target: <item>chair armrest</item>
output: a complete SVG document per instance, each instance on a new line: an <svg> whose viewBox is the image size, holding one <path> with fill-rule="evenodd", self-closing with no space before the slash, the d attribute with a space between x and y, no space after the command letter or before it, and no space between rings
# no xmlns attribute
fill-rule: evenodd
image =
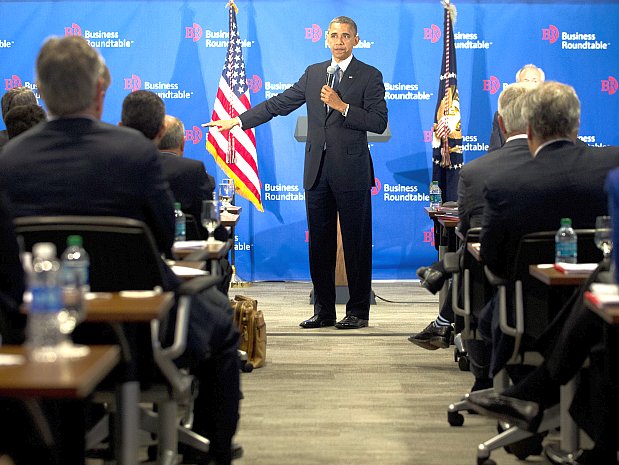
<svg viewBox="0 0 619 465"><path fill-rule="evenodd" d="M446 271L450 273L458 273L460 270L459 266L460 256L457 252L447 252L443 259L443 264Z"/></svg>
<svg viewBox="0 0 619 465"><path fill-rule="evenodd" d="M195 295L213 286L220 284L223 279L223 276L202 276L191 279L182 283L177 289L177 294L180 296L188 296Z"/></svg>
<svg viewBox="0 0 619 465"><path fill-rule="evenodd" d="M496 287L502 286L506 286L508 282L508 280L504 278L502 278L492 272L488 267L489 266L484 266L484 272L490 284Z"/></svg>

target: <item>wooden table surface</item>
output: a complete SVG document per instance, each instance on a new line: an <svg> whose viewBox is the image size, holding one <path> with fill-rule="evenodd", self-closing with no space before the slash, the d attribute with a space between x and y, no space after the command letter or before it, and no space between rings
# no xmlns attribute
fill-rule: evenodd
<svg viewBox="0 0 619 465"><path fill-rule="evenodd" d="M90 293L87 299L85 307L86 313L86 321L91 322L147 322L154 319L159 319L165 315L174 303L174 296L173 292L166 292L154 293L154 291L123 291L115 293Z"/></svg>
<svg viewBox="0 0 619 465"><path fill-rule="evenodd" d="M541 264L537 265L529 265L529 274L547 285L552 286L578 286L587 280L591 273L587 272L579 273L564 273L558 270L551 264Z"/></svg>
<svg viewBox="0 0 619 465"><path fill-rule="evenodd" d="M206 251L207 253L206 260L216 260L223 257L227 246L227 242L218 241L212 242L202 241L203 243L202 248L180 248L174 247L173 250L174 254L179 258L185 257L196 251Z"/></svg>
<svg viewBox="0 0 619 465"><path fill-rule="evenodd" d="M113 369L120 359L120 350L118 346L103 345L99 346L90 346L90 352L83 357L72 359L61 359L55 362L43 363L28 360L25 346L4 346L0 348L0 354L10 354L24 357L24 363L17 365L0 365L0 396L27 398L83 398L90 394L103 378Z"/></svg>

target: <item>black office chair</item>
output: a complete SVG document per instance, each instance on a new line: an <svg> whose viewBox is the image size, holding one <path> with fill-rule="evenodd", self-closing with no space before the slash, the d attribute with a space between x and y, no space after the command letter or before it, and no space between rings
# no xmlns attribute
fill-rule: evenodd
<svg viewBox="0 0 619 465"><path fill-rule="evenodd" d="M143 401L157 403L157 413L143 410L141 421L142 428L159 436L158 464L168 465L175 464L178 440L207 453L210 441L179 425L177 414L179 404L191 404L194 393L194 378L176 366L175 361L185 352L191 296L219 283L220 277L207 276L186 282L175 290L178 297L178 303L175 321L152 321L148 329L141 325L123 325L124 342L130 346L127 357L137 354L139 360L132 359L124 376L134 377L148 388L139 392ZM65 248L67 235L76 234L82 235L84 247L90 256L90 287L93 292L111 292L125 290L172 290L160 253L149 229L143 222L128 218L112 217L66 216L16 218L15 223L16 234L22 238L26 250L31 250L33 244L40 242L54 242L59 252ZM107 435L107 423L100 422L87 440L87 448L95 444ZM163 347L161 340L164 331L175 336L171 345ZM99 397L106 402L113 402L115 397L100 392ZM166 383L162 384L154 376L155 366ZM151 347L153 351L145 351L144 347Z"/></svg>
<svg viewBox="0 0 619 465"><path fill-rule="evenodd" d="M190 241L193 240L200 240L204 239L204 238L201 232L201 227L199 223L199 219L196 219L193 215L188 213L184 213L186 221L186 240Z"/></svg>
<svg viewBox="0 0 619 465"><path fill-rule="evenodd" d="M529 274L529 266L542 263L553 263L555 258L555 230L526 234L520 239L511 276L506 279L496 276L486 267L486 275L490 283L496 287L499 297L500 328L503 333L513 338L513 350L508 365L539 365L543 360L541 355L534 348L534 343L555 316L555 312L570 296L559 290L551 289ZM559 405L545 411L540 424L536 432L525 431L515 426L505 425L506 429L496 436L477 446L477 464L482 465L496 465L490 458L491 451L511 445L511 450L520 460L542 451L538 444L522 442L535 435L543 433L559 426L560 422ZM580 262L599 262L602 258L601 251L596 248L594 241L594 229L576 230L578 238L578 258ZM508 382L505 370L498 384L505 388ZM513 448L514 443L524 444L523 447Z"/></svg>

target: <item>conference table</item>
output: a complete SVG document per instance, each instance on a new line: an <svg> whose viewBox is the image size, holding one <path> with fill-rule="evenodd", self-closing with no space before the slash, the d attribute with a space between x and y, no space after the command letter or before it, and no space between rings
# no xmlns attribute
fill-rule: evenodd
<svg viewBox="0 0 619 465"><path fill-rule="evenodd" d="M194 263L197 261L206 261L210 262L210 271L212 275L217 275L221 273L218 263L220 259L226 257L231 247L233 250L233 242L229 240L225 242L216 240L212 241L185 241L175 242L173 248L173 253L180 261L169 262L175 265L183 265L183 261L188 260L188 263ZM198 257L195 260L191 257Z"/></svg>

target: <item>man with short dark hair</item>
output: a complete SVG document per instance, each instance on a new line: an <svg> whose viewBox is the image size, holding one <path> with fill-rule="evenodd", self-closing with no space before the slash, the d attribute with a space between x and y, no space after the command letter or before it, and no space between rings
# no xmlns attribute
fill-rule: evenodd
<svg viewBox="0 0 619 465"><path fill-rule="evenodd" d="M23 105L38 104L37 99L32 89L24 86L19 87L15 87L9 90L2 96L1 103L2 118L5 120L6 116L11 109L17 106ZM8 134L6 130L2 130L0 133L0 149L5 145L9 138Z"/></svg>
<svg viewBox="0 0 619 465"><path fill-rule="evenodd" d="M9 139L13 138L33 127L39 123L46 120L46 114L42 107L36 104L30 104L28 105L22 105L12 108L5 116L5 122Z"/></svg>
<svg viewBox="0 0 619 465"><path fill-rule="evenodd" d="M200 225L201 206L203 200L213 200L215 185L214 179L207 172L202 162L177 155L180 150L181 154L184 141L184 132L182 122L174 117L166 118L164 101L154 93L149 91L142 90L128 94L125 98L122 106L121 125L135 129L141 132L156 144L161 145L161 140L166 139L166 145L173 141L177 142L180 138L182 143L173 148L176 152L161 150L160 159L164 175L168 182L176 202L180 202L183 212L193 215L203 238L207 236L208 232ZM172 122L170 127L166 126L165 120Z"/></svg>

